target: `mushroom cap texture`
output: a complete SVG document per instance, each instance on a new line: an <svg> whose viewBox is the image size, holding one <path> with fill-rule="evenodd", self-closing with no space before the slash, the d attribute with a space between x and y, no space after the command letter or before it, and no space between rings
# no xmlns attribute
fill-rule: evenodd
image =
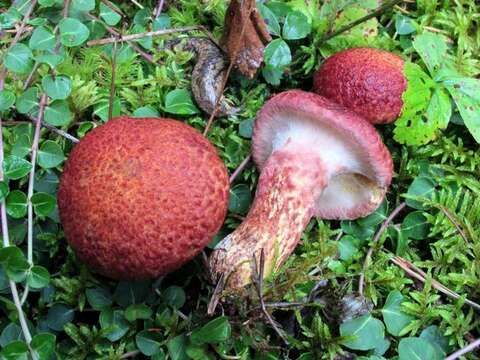
<svg viewBox="0 0 480 360"><path fill-rule="evenodd" d="M229 184L227 171L215 149L201 134L191 127L176 120L152 118L131 119L126 116L111 120L88 133L72 151L66 163L59 187L58 202L61 221L68 241L80 259L100 274L115 279L132 280L154 278L175 270L199 253L209 242L222 225L227 212Z"/></svg>
<svg viewBox="0 0 480 360"><path fill-rule="evenodd" d="M314 79L314 91L319 94L338 103L359 114L372 123L377 124L383 124L395 121L401 113L403 105L402 95L407 87L407 81L403 73L404 61L398 56L389 52L373 48L352 48L335 54L327 59L315 74Z"/></svg>
<svg viewBox="0 0 480 360"><path fill-rule="evenodd" d="M316 216L327 219L353 219L368 215L380 205L391 182L393 171L393 163L390 153L373 125L355 113L317 94L300 90L290 90L281 93L268 100L257 115L253 131L252 144L254 161L261 171L272 152L286 142L288 137L297 137L290 140L300 143L309 144L312 150L324 155L324 160L333 174L316 207ZM295 123L301 123L302 130L295 129ZM346 200L342 204L342 194ZM363 195L358 197L355 192Z"/></svg>

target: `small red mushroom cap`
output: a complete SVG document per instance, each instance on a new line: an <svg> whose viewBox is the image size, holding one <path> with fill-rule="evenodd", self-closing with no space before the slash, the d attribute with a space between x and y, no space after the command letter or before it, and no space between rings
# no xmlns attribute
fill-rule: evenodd
<svg viewBox="0 0 480 360"><path fill-rule="evenodd" d="M111 278L127 280L154 278L175 270L195 256L206 246L222 225L227 211L229 182L226 169L213 146L199 133L191 127L175 120L151 118L133 119L121 117L109 121L88 133L72 151L64 169L58 194L59 213L68 242L82 261L101 274Z"/></svg>
<svg viewBox="0 0 480 360"><path fill-rule="evenodd" d="M301 144L320 156L325 164L326 176L330 178L316 205L316 215L325 219L353 219L368 215L380 205L392 178L393 164L390 154L376 130L371 124L355 113L319 95L299 90L291 90L276 95L265 104L257 116L252 139L253 158L261 171L269 156L290 141Z"/></svg>
<svg viewBox="0 0 480 360"><path fill-rule="evenodd" d="M336 53L325 61L314 76L314 92L334 101L359 114L372 123L377 124L383 124L395 121L401 113L403 105L402 95L407 87L407 81L403 73L404 61L398 56L387 51L373 48L353 48Z"/></svg>

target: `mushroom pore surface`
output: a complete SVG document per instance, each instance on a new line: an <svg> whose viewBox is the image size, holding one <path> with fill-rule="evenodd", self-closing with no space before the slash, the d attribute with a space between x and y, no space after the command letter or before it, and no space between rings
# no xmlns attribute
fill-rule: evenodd
<svg viewBox="0 0 480 360"><path fill-rule="evenodd" d="M68 242L80 259L100 274L116 279L144 279L158 277L176 269L196 255L205 247L222 225L226 213L228 200L228 175L225 167L212 145L199 133L189 126L175 120L150 118L136 119L121 117L109 121L88 133L72 151L66 165L61 179L58 197L59 212Z"/></svg>
<svg viewBox="0 0 480 360"><path fill-rule="evenodd" d="M257 116L252 142L254 159L261 172L254 201L245 221L232 233L219 243L211 257L211 269L218 275L223 274L228 278L227 287L238 288L250 282L251 272L251 260L263 250L265 261L265 276L269 275L283 263L296 246L305 227L313 216L329 219L352 219L368 215L379 206L391 181L392 171L391 156L373 126L354 113L318 95L298 90L293 90L279 94L267 102Z"/></svg>

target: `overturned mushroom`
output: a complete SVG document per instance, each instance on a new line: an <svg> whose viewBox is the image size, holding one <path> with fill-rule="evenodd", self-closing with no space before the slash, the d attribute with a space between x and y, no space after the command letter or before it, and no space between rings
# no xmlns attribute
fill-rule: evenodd
<svg viewBox="0 0 480 360"><path fill-rule="evenodd" d="M224 276L227 288L234 289L249 284L251 276L251 262L253 255L258 258L263 248L265 277L277 270L295 248L305 227L313 216L329 219L353 219L367 215L376 209L383 199L392 177L392 160L390 154L373 126L354 113L318 95L298 90L292 90L279 94L267 102L257 116L253 137L253 157L261 172L254 202L244 222L217 245L210 259L211 270L217 277Z"/></svg>
<svg viewBox="0 0 480 360"><path fill-rule="evenodd" d="M192 75L192 92L197 104L201 109L210 115L214 110L216 104L219 97L221 97L216 114L217 117L228 116L233 114L238 111L223 95L223 84L227 75L228 61L220 48L208 38L196 37L181 39L177 39L169 41L165 44L165 48L172 48L178 45L183 47L184 50L190 51L195 54L196 60Z"/></svg>

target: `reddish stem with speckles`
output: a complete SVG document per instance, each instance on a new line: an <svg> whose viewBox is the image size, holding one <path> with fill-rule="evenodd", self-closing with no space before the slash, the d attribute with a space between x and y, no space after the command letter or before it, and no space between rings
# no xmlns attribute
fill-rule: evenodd
<svg viewBox="0 0 480 360"><path fill-rule="evenodd" d="M216 247L210 259L210 264L213 274L217 276L224 274L227 280L227 288L234 289L242 287L251 282L251 263L253 256L259 259L262 248L265 256L265 277L279 268L293 251L298 243L305 227L315 213L315 205L327 183L329 175L325 170L320 154L312 154L309 148L290 142L271 155L261 173L254 202L245 220L236 230L221 241Z"/></svg>

